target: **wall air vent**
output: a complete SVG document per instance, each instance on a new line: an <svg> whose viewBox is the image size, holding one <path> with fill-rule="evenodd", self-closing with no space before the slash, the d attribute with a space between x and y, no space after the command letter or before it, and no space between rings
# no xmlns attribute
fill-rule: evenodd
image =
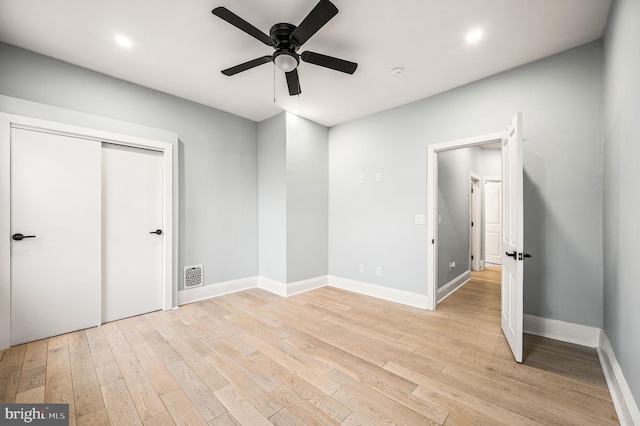
<svg viewBox="0 0 640 426"><path fill-rule="evenodd" d="M203 285L203 264L199 265L195 265L184 267L183 281L185 289L195 288Z"/></svg>

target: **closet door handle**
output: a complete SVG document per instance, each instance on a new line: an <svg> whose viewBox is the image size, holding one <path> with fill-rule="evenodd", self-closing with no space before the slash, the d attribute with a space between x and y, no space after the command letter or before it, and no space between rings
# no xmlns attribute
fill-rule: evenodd
<svg viewBox="0 0 640 426"><path fill-rule="evenodd" d="M33 235L26 235L26 236L20 233L15 233L17 234L12 235L12 239L18 241L19 241L26 238L34 238L37 236Z"/></svg>
<svg viewBox="0 0 640 426"><path fill-rule="evenodd" d="M516 258L517 251L513 251L513 253L505 252L505 254L509 257L513 257L515 260Z"/></svg>
<svg viewBox="0 0 640 426"><path fill-rule="evenodd" d="M163 233L163 231L159 229L158 229L155 231L150 232L150 234L162 235Z"/></svg>

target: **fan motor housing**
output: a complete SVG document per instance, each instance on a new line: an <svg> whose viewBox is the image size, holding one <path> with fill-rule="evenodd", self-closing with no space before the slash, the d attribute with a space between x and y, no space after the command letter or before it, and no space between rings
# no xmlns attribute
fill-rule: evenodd
<svg viewBox="0 0 640 426"><path fill-rule="evenodd" d="M297 28L296 26L288 23L280 23L272 26L270 30L270 36L275 42L274 49L284 49L293 51L297 51L300 46L294 43L290 38L291 33Z"/></svg>

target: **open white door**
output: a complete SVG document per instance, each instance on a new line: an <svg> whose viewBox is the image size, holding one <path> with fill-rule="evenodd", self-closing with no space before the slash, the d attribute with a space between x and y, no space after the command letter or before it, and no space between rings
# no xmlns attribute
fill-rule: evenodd
<svg viewBox="0 0 640 426"><path fill-rule="evenodd" d="M523 236L523 157L522 114L517 112L502 139L502 211L502 286L501 321L502 329L517 362L522 362L523 342L523 249L524 245Z"/></svg>

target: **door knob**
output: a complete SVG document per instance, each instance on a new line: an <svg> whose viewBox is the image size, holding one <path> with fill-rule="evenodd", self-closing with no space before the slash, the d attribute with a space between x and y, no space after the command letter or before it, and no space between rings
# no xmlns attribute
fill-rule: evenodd
<svg viewBox="0 0 640 426"><path fill-rule="evenodd" d="M514 253L505 252L505 254L509 257L513 257L515 261L517 252L515 251L512 252Z"/></svg>
<svg viewBox="0 0 640 426"><path fill-rule="evenodd" d="M17 234L12 235L12 239L18 241L19 241L25 238L34 238L37 236L33 235L26 235L26 236L20 233L15 233Z"/></svg>
<svg viewBox="0 0 640 426"><path fill-rule="evenodd" d="M155 231L150 232L150 234L162 235L163 233L163 231L159 229L158 229Z"/></svg>

